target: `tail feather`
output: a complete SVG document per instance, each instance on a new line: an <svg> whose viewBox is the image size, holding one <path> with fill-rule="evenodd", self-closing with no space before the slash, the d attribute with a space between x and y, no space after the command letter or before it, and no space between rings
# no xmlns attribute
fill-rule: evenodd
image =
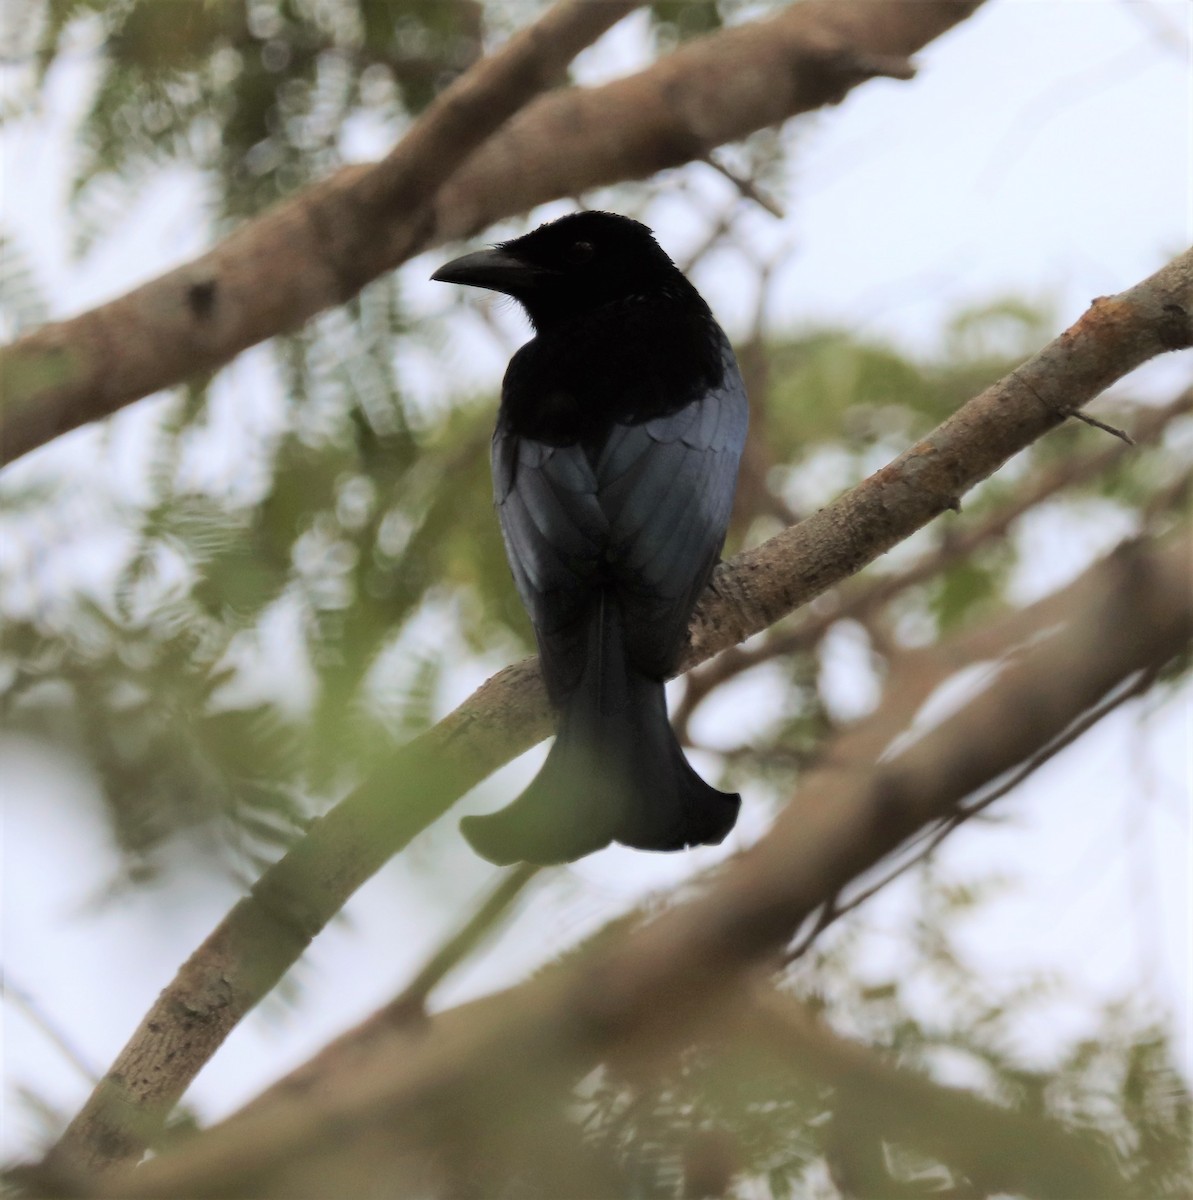
<svg viewBox="0 0 1193 1200"><path fill-rule="evenodd" d="M587 664L582 679L561 710L557 738L542 769L526 790L508 808L489 816L465 818L460 827L473 848L486 859L501 864L523 861L544 864L572 861L616 841L640 849L665 851L721 842L736 822L741 797L720 792L703 781L686 760L668 720L663 682L643 675L626 661L619 611L611 600L600 606L590 625Z"/></svg>

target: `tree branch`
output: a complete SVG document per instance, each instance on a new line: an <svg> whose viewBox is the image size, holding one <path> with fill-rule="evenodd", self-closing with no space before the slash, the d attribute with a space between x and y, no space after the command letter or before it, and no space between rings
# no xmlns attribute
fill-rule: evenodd
<svg viewBox="0 0 1193 1200"><path fill-rule="evenodd" d="M555 90L489 138L509 115L558 77L574 55L641 0L568 0L446 89L382 163L348 167L248 222L207 254L83 315L47 326L10 345L0 356L4 431L0 462L8 462L60 435L197 374L213 372L250 346L297 327L320 311L345 302L370 281L434 244L474 234L496 220L598 186L641 177L706 156L716 146L841 99L857 84L876 76L909 77L906 57L969 15L982 0L895 0L878 7L866 0L806 0L775 16L697 39L638 74L597 88Z"/></svg>
<svg viewBox="0 0 1193 1200"><path fill-rule="evenodd" d="M783 956L784 964L789 965L805 955L823 932L842 917L859 908L875 895L913 867L927 860L952 832L962 824L981 813L1017 788L1042 766L1064 750L1121 705L1144 694L1155 683L1156 673L1151 670L1142 672L1132 685L1117 690L1084 714L1053 740L1036 751L996 786L959 806L933 829L929 827L923 830L923 840L899 863L881 878L842 901L838 894L827 898L811 927Z"/></svg>
<svg viewBox="0 0 1193 1200"><path fill-rule="evenodd" d="M957 671L979 659L1003 661L1089 605L1090 579L1106 568L1100 564L1065 588L979 628L953 636L946 642L904 652L896 664L879 708L860 721L845 728L822 748L817 761L834 769L841 763L874 762L909 725L933 692ZM281 1096L307 1091L354 1060L367 1061L373 1051L375 1036L423 1011L423 1000L443 975L442 964L454 965L460 945L472 946L478 928L482 934L537 872L525 865L507 872L496 889L457 935L453 936L396 998L274 1085L241 1111L242 1115L263 1108ZM803 954L818 934L839 917L856 908L941 842L954 828L1009 793L1035 771L1125 701L1143 694L1155 681L1155 671L1143 671L1131 686L1117 688L989 788L976 793L935 824L921 830L928 848L907 857L895 869L841 906L833 896L824 904L812 930L778 960L784 967ZM596 935L600 940L639 925L647 918L640 909L617 919Z"/></svg>
<svg viewBox="0 0 1193 1200"><path fill-rule="evenodd" d="M138 1157L186 1088L242 1017L269 991L359 886L472 786L549 734L549 714L536 659L527 659L497 673L434 728L397 751L392 760L321 818L287 854L270 868L188 960L151 1009L50 1156L68 1174ZM719 567L693 621L683 670L746 638L835 585L949 508L1013 454L1064 420L1057 411L1085 404L1109 384L1154 355L1193 343L1193 249L1129 291L1096 301L1078 322L1016 371L978 396L885 468L804 522Z"/></svg>
<svg viewBox="0 0 1193 1200"><path fill-rule="evenodd" d="M814 647L836 622L852 618L860 620L905 591L927 581L950 566L969 558L979 548L1006 535L1011 526L1025 513L1068 487L1102 476L1127 458L1133 447L1157 442L1172 421L1193 411L1193 388L1188 388L1165 407L1141 412L1130 442L1111 445L1093 453L1061 460L1027 481L1013 498L975 523L950 528L938 547L898 573L859 578L837 592L835 603L806 616L795 627L773 632L762 645L749 648L736 647L718 656L704 668L687 676L685 693L671 716L678 736L684 737L693 712L715 688L766 662Z"/></svg>
<svg viewBox="0 0 1193 1200"><path fill-rule="evenodd" d="M1189 529L1164 539L1126 543L1068 587L1047 636L1005 666L993 683L968 705L897 752L873 756L874 739L864 736L865 757L838 755L812 772L768 835L729 863L704 893L628 933L607 938L526 984L437 1016L426 1034L413 1038L409 1030L370 1030L368 1053L301 1092L279 1088L177 1150L112 1179L102 1194L125 1197L302 1196L306 1170L327 1159L352 1159L356 1138L391 1137L403 1129L458 1130L480 1106L490 1124L515 1123L566 1091L569 1082L605 1058L661 1061L733 1012L749 993L755 973L775 964L785 942L816 907L924 827L948 817L961 803L1051 743L1107 694L1184 651L1193 632ZM1040 1196L1053 1194L1025 1156L1017 1188ZM903 705L904 724L919 706ZM272 1174L284 1166L284 1191ZM1083 1189L1083 1194L1115 1195L1115 1191Z"/></svg>
<svg viewBox="0 0 1193 1200"><path fill-rule="evenodd" d="M344 169L250 221L206 255L86 314L36 331L3 351L4 436L0 462L6 462L61 434L161 388L222 365L248 346L296 327L321 310L347 301L372 279L421 248L432 220L429 204L445 181L500 125L541 91L559 83L573 57L643 0L561 0L542 17L464 73L435 99L397 146L378 163ZM377 253L385 243L389 260Z"/></svg>
<svg viewBox="0 0 1193 1200"><path fill-rule="evenodd" d="M378 1013L391 1022L426 1015L425 1007L428 997L444 978L488 936L541 870L538 866L524 863L516 865L502 874L498 883L461 928L432 955L398 997Z"/></svg>
<svg viewBox="0 0 1193 1200"><path fill-rule="evenodd" d="M714 638L722 646L743 641L860 568L942 512L959 508L962 495L1036 438L1056 426L1116 380L1155 355L1193 345L1193 250L1189 250L1146 280L1117 296L1097 298L1079 321L1018 368L971 401L881 471L807 519L719 568L692 625L692 650L683 663L684 670L708 655L702 652L705 639Z"/></svg>

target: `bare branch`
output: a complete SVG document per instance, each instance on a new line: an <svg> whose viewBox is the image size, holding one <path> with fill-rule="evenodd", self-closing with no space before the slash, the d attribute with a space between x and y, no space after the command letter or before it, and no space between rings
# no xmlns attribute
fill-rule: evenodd
<svg viewBox="0 0 1193 1200"><path fill-rule="evenodd" d="M347 168L249 222L206 255L80 317L44 327L13 344L3 353L4 437L0 462L6 462L61 434L161 388L222 365L246 347L296 327L321 310L348 300L373 278L420 250L433 224L429 204L445 181L491 133L542 90L558 84L573 57L639 4L642 0L561 0L541 18L463 74L432 102L403 140L378 164Z"/></svg>
<svg viewBox="0 0 1193 1200"><path fill-rule="evenodd" d="M434 953L400 993L354 1028L333 1040L311 1059L270 1087L265 1095L252 1103L251 1108L273 1096L283 1095L292 1100L319 1086L322 1079L367 1062L376 1042L396 1030L423 1033L429 1022L425 1003L435 988L497 925L540 872L537 866L522 864L503 873L498 883L459 930Z"/></svg>
<svg viewBox="0 0 1193 1200"><path fill-rule="evenodd" d="M1193 253L1191 249L1139 285L1114 297L1099 297L1073 326L1013 372L981 394L874 476L799 524L719 568L695 618L685 670L703 657L706 638L724 645L742 641L863 566L942 512L958 508L962 494L1041 434L1054 427L1127 372L1155 355L1193 345Z"/></svg>
<svg viewBox="0 0 1193 1200"><path fill-rule="evenodd" d="M534 94L555 81L576 52L638 4L639 0L567 0L460 78L430 108L382 163L348 167L245 224L207 254L87 313L43 328L9 346L0 357L4 426L0 462L7 462L60 435L197 374L213 372L248 347L297 327L320 311L345 302L369 282L433 244L474 234L494 221L600 185L638 178L703 157L716 146L841 99L857 84L879 75L906 77L905 57L968 16L982 0L895 0L878 7L866 0L806 0L767 20L734 27L691 42L643 72L598 88L558 90L530 105L495 136L484 140Z"/></svg>
<svg viewBox="0 0 1193 1200"><path fill-rule="evenodd" d="M503 873L499 882L463 926L435 952L388 1009L381 1010L396 1019L400 1014L425 1015L426 1000L442 980L485 939L539 873L540 868L531 864L520 864Z"/></svg>
<svg viewBox="0 0 1193 1200"><path fill-rule="evenodd" d="M754 180L737 172L711 154L707 154L701 159L734 185L744 197L752 201L771 215L781 220L785 218L785 214L774 198L765 193Z"/></svg>
<svg viewBox="0 0 1193 1200"><path fill-rule="evenodd" d="M1070 410L1066 415L1118 438L1128 446L1135 446L1133 438L1122 429L1104 422L1080 410Z"/></svg>
<svg viewBox="0 0 1193 1200"><path fill-rule="evenodd" d="M183 966L153 1006L52 1154L63 1171L137 1157L196 1074L239 1021L274 985L357 888L463 793L549 733L548 710L536 659L505 667L430 731L398 750L390 761L315 824L285 856L271 867ZM1079 321L1015 372L977 397L885 468L812 517L719 567L694 619L684 670L747 637L837 584L941 513L1016 452L1064 421L1058 410L1080 406L1150 356L1190 344L1193 333L1193 250L1132 289L1096 302Z"/></svg>
<svg viewBox="0 0 1193 1200"><path fill-rule="evenodd" d="M977 658L1004 660L1045 631L1058 626L1069 614L1090 606L1091 581L1106 567L1099 565L1067 587L986 626L979 633L961 633L946 642L903 653L903 662L895 667L884 703L872 714L844 730L822 748L815 765L835 770L844 762L872 762L902 733L932 692L952 674ZM779 961L785 966L804 954L821 931L857 907L934 850L956 827L994 804L1117 707L1147 691L1155 681L1155 671L1144 671L1126 687L1117 688L1000 780L993 788L976 793L938 822L927 825L909 847L916 850L878 881L839 904L835 893L822 904L813 926ZM330 1071L342 1069L350 1055L363 1062L371 1054L378 1035L421 1008L421 998L428 989L416 983L407 986L399 996L252 1102L243 1112L252 1112L280 1097L309 1089ZM504 908L504 895L514 896L534 871L523 866L523 875L511 871L465 929L487 924L487 911ZM605 939L616 930L627 931L641 924L646 916L641 910L618 919L598 936ZM465 935L463 931L444 948L448 951ZM442 951L431 963L445 957Z"/></svg>

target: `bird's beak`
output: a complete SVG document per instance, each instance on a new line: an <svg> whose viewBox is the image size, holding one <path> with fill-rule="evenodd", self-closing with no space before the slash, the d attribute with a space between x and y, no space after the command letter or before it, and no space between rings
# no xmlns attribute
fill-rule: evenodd
<svg viewBox="0 0 1193 1200"><path fill-rule="evenodd" d="M449 262L437 270L430 278L436 281L473 286L511 294L523 291L545 276L554 272L527 263L506 250L495 248L464 255Z"/></svg>

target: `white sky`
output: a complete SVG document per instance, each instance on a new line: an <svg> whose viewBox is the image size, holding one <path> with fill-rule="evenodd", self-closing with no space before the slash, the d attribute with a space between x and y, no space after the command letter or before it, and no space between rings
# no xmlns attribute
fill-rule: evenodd
<svg viewBox="0 0 1193 1200"><path fill-rule="evenodd" d="M795 244L775 322L840 321L921 349L934 345L944 313L1006 294L1052 299L1066 324L1096 295L1123 289L1155 269L1193 238L1193 10L1181 0L1127 3L1122 0L993 0L972 19L919 55L920 76L911 84L877 81L793 131L797 182L784 224L757 210L746 213L746 229L759 247ZM965 939L973 964L1003 982L1043 966L1069 976L1081 1001L1052 1008L1023 1037L1041 1053L1083 1026L1088 998L1132 994L1175 1014L1188 1046L1193 990L1190 776L1193 719L1187 692L1137 728L1134 713L1117 715L1040 773L1001 809L1010 823L964 830L949 842L941 862L952 873L1007 871L1026 883L969 925ZM72 800L85 785L68 768L15 745L4 753L4 912L0 961L97 1068L106 1067L161 987L237 896L184 862L170 889L147 889L95 909L89 903L112 876L111 847L99 815ZM197 1082L190 1098L207 1118L225 1113L388 997L470 907L492 873L459 842L453 813L358 894L300 967L301 1001L291 1013L273 1003L246 1022ZM192 181L178 176L148 191L115 236L83 263L70 261L66 206L71 122L86 92L86 65L54 73L45 116L0 132L4 223L31 249L57 314L66 315L112 296L205 248ZM646 891L673 883L720 852L654 857L612 848L538 886L515 925L442 989L444 1003L508 982ZM0 1153L30 1152L37 1135L15 1095L25 1085L69 1112L88 1090L53 1046L10 1003L2 1008L6 1085ZM1078 528L1043 516L1024 530L1039 568L1020 583L1025 595L1066 581L1120 533L1095 522ZM470 372L479 383L497 380L504 355L492 340L463 331L438 362L417 356L410 366L429 393ZM68 455L84 498L135 460L141 412L117 417L114 460L95 462L86 432L48 453ZM731 332L743 329L754 298L733 285L738 264L726 253L696 277ZM640 58L637 17L587 56L583 70L593 78ZM1187 354L1137 372L1126 389L1167 398L1193 374ZM896 887L866 912L895 958L910 896ZM659 238L678 258L700 235L679 204L660 207ZM495 776L471 805L493 807L512 796L542 749ZM446 298L424 280L443 254L435 252L405 269L412 298L439 309ZM703 720L731 726L742 703L766 704L765 686L745 683ZM241 400L260 377L250 354L233 368L223 387ZM841 704L851 704L848 630L833 645ZM445 703L456 704L484 676L480 667L461 670ZM739 839L757 835L764 819L748 796ZM100 570L112 547L102 544L82 572Z"/></svg>

